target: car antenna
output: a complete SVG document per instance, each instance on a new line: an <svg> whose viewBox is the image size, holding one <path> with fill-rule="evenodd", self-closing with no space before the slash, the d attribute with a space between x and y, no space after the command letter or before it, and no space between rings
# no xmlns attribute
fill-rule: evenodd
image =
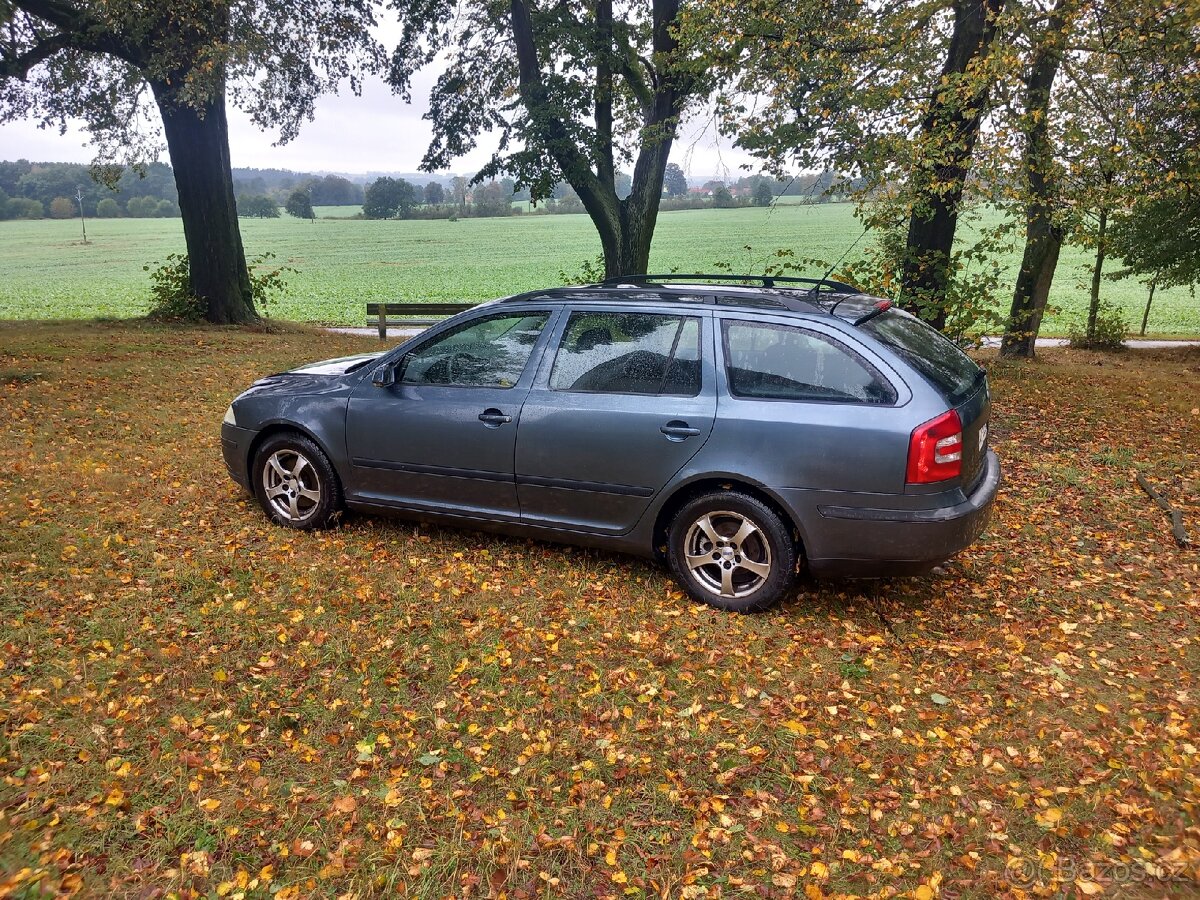
<svg viewBox="0 0 1200 900"><path fill-rule="evenodd" d="M821 280L809 290L810 295L816 292L829 276L833 273L836 268L870 230L870 225L867 225L862 232L847 248L843 253L829 268L822 276ZM845 295L833 303L828 311L832 315L837 308L849 295Z"/></svg>
<svg viewBox="0 0 1200 900"><path fill-rule="evenodd" d="M846 249L842 254L825 272L817 284L810 289L810 293L814 292L819 289L820 285L824 283L846 257L870 230L871 226L867 225L862 232Z"/></svg>

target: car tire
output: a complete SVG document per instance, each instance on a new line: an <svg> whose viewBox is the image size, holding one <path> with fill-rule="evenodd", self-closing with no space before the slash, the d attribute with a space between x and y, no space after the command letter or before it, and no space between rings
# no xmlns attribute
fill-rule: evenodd
<svg viewBox="0 0 1200 900"><path fill-rule="evenodd" d="M762 611L782 600L793 586L796 574L797 548L790 529L776 512L757 498L732 491L705 494L689 501L674 516L668 531L668 563L677 580L692 598L721 610L741 612Z"/></svg>
<svg viewBox="0 0 1200 900"><path fill-rule="evenodd" d="M255 455L252 470L253 489L258 502L272 522L282 526L299 530L316 530L333 524L343 508L343 495L340 480L328 459L312 439L297 433L281 433L270 437L259 447Z"/></svg>

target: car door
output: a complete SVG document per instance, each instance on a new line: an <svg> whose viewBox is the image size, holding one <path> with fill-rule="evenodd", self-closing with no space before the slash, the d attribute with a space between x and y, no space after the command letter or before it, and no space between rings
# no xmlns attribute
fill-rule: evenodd
<svg viewBox="0 0 1200 900"><path fill-rule="evenodd" d="M717 327L723 362L720 371L720 414L711 445L725 458L742 460L747 474L764 484L808 492L813 501L855 492L897 493L902 492L912 415L902 407L911 396L901 380L876 357L868 357L866 348L852 346L843 335L816 322L779 320L765 315L751 319L731 314L719 316Z"/></svg>
<svg viewBox="0 0 1200 900"><path fill-rule="evenodd" d="M523 521L602 533L623 533L634 526L653 497L703 445L711 431L716 408L711 316L671 308L656 312L588 307L565 311L554 353L548 352L524 406L517 436L515 471Z"/></svg>
<svg viewBox="0 0 1200 900"><path fill-rule="evenodd" d="M515 520L519 514L513 469L515 437L520 414L547 332L551 311L522 309L480 315L435 334L406 353L383 376L365 380L351 396L347 416L347 444L353 472L352 487L356 500Z"/></svg>

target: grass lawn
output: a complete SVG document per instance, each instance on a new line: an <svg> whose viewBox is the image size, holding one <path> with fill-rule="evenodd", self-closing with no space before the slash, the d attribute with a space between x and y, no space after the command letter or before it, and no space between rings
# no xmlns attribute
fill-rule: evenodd
<svg viewBox="0 0 1200 900"><path fill-rule="evenodd" d="M223 472L217 428L228 400L257 376L315 358L375 348L375 341L297 330L275 335L220 329L172 330L136 324L0 324L0 897L81 891L90 895L271 898L398 894L415 897L1027 896L1195 896L1200 884L1200 559L1173 543L1164 517L1132 481L1139 469L1171 498L1200 538L1200 416L1194 391L1200 350L1103 356L1053 350L1031 365L993 365L994 437L1007 479L989 532L940 577L873 583L803 583L795 598L764 616L727 615L687 601L661 569L632 558L353 515L338 529L310 536L272 527Z"/></svg>
<svg viewBox="0 0 1200 900"><path fill-rule="evenodd" d="M248 255L271 252L298 271L288 278L292 293L267 312L276 317L300 321L363 325L366 302L382 300L478 301L561 283L560 272L572 274L601 251L594 229L586 215L547 215L490 219L382 221L338 219L242 219L241 226ZM149 305L149 279L142 267L183 251L182 225L178 219L107 219L88 222L89 245L81 245L78 221L0 221L0 319L123 317L144 315ZM653 271L714 271L715 264L727 263L737 272L761 272L781 247L793 250L798 257L836 261L862 233L850 204L803 205L783 204L773 209L695 210L660 214L650 266ZM1050 302L1063 311L1047 314L1043 335L1061 335L1085 317L1091 261L1089 251L1069 246L1063 252ZM1157 292L1149 326L1154 333L1200 335L1200 304L1185 288ZM1133 327L1139 327L1146 290L1135 280L1103 283L1104 297L1121 307ZM1018 250L1005 255L1010 280L1003 289L1005 305L1019 264ZM323 213L344 215L356 208L322 208ZM870 243L863 238L854 254Z"/></svg>

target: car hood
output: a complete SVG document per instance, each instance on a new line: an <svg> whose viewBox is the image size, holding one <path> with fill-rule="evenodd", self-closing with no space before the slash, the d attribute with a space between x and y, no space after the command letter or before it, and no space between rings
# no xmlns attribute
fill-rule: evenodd
<svg viewBox="0 0 1200 900"><path fill-rule="evenodd" d="M338 376L346 374L347 372L383 355L383 352L374 352L326 360L310 363L282 374L293 375Z"/></svg>

